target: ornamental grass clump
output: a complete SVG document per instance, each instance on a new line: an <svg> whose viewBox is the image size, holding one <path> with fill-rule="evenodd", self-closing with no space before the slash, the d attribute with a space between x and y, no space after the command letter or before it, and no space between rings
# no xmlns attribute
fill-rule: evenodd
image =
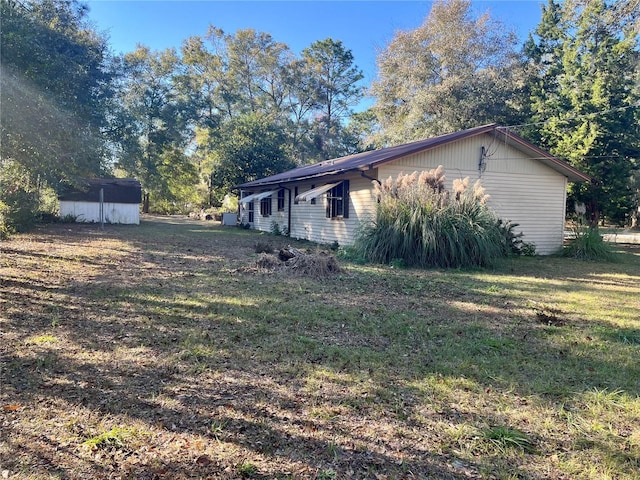
<svg viewBox="0 0 640 480"><path fill-rule="evenodd" d="M499 221L486 204L488 198L479 181L470 187L469 178L454 180L452 193L445 188L444 168L440 165L437 169L408 175L400 174L395 180L391 177L381 184L374 184L379 200L375 220L364 226L357 236L356 247L364 258L372 262L385 263L401 258L408 267L434 267L453 268L491 265L496 259L505 255L510 247L505 244L505 238L499 227Z"/></svg>
<svg viewBox="0 0 640 480"><path fill-rule="evenodd" d="M571 232L571 236L564 247L562 253L563 256L592 261L611 261L615 258L613 250L609 244L605 242L597 227L587 225L581 220L576 220L570 228Z"/></svg>

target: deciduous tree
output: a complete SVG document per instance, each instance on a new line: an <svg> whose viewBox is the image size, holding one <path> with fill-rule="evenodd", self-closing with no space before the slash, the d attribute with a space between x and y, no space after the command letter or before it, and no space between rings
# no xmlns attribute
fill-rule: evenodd
<svg viewBox="0 0 640 480"><path fill-rule="evenodd" d="M437 0L421 26L414 30L397 33L387 47L378 56L378 79L372 83L371 92L376 100L373 108L380 126L380 133L377 138L377 144L396 144L493 122L512 123L518 114L513 95L520 87L519 58L516 52L516 38L513 32L486 14L474 17L469 0Z"/></svg>

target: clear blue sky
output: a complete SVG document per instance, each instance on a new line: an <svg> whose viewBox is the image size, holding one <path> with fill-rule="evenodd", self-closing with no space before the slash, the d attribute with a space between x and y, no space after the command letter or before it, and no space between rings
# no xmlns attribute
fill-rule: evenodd
<svg viewBox="0 0 640 480"><path fill-rule="evenodd" d="M177 1L89 0L89 17L98 30L108 35L114 53L130 53L140 43L157 50L173 47L179 49L183 40L194 35L204 35L211 24L229 33L242 29L251 28L271 34L276 41L286 43L296 54L315 41L330 37L343 42L344 46L352 51L356 64L365 74L365 84L369 85L376 75L375 58L378 51L384 48L398 30L414 29L420 25L429 12L432 2L423 0L401 1L374 1L370 0L348 1L331 0L317 1L237 1ZM541 6L547 0L505 0L501 1L472 1L478 14L488 10L492 17L501 21L516 32L522 41L539 22L541 15Z"/></svg>

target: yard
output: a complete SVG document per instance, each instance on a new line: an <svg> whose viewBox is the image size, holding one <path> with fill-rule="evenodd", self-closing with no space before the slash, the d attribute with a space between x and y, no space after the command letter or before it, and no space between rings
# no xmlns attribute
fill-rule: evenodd
<svg viewBox="0 0 640 480"><path fill-rule="evenodd" d="M617 263L599 264L555 257L510 259L495 270L414 270L340 262L343 272L323 279L257 269L256 241L284 247L290 239L192 220L146 218L139 227L53 224L0 244L0 320L2 368L0 375L0 472L3 478L38 479L181 479L185 478L372 479L520 479L633 479L640 469L640 245L621 249Z"/></svg>

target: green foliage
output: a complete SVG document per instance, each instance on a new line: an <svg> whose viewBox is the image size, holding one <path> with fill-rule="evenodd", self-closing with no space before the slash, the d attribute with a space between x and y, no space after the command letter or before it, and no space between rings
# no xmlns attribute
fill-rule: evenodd
<svg viewBox="0 0 640 480"><path fill-rule="evenodd" d="M525 433L513 428L502 426L497 426L487 429L483 433L483 438L494 448L503 453L509 449L518 449L527 453L532 453L534 450L532 441Z"/></svg>
<svg viewBox="0 0 640 480"><path fill-rule="evenodd" d="M38 218L39 202L39 194L36 182L32 179L29 171L19 163L7 160L2 162L0 172L0 201L4 207L0 215L0 228L5 236L11 233L27 231L34 226Z"/></svg>
<svg viewBox="0 0 640 480"><path fill-rule="evenodd" d="M614 257L613 251L610 245L605 242L597 227L586 225L584 221L577 221L572 225L571 232L571 236L562 252L563 256L575 258L583 260L600 261L611 261Z"/></svg>
<svg viewBox="0 0 640 480"><path fill-rule="evenodd" d="M486 206L486 195L478 182L469 190L469 178L455 181L453 195L444 189L444 171L442 167L431 171L398 176L395 181L391 178L376 188L379 199L375 221L365 225L357 236L355 245L358 252L370 261L384 263L403 261L407 266L452 268L489 265L504 254L504 235L493 212Z"/></svg>
<svg viewBox="0 0 640 480"><path fill-rule="evenodd" d="M274 221L272 221L270 231L271 229L271 233L276 236L279 236L283 234L278 223Z"/></svg>
<svg viewBox="0 0 640 480"><path fill-rule="evenodd" d="M130 176L141 180L145 199L143 207L144 211L154 211L158 213L183 213L189 210L193 205L203 203L197 188L199 181L199 172L193 160L185 153L191 136L191 120L193 113L193 105L178 86L177 73L181 62L174 50L154 51L140 45L135 51L124 56L121 67L122 79L117 88L117 107L114 112L114 125L121 147L118 153L117 167Z"/></svg>
<svg viewBox="0 0 640 480"><path fill-rule="evenodd" d="M107 67L106 41L95 32L86 21L86 8L76 1L36 0L29 2L28 8L21 2L0 0L0 14L2 18L1 49L2 74L0 78L0 128L3 160L9 159L22 165L33 177L55 189L63 182L74 183L81 177L101 174L103 168L105 141L99 130L106 125L106 105L110 94L108 88L110 78Z"/></svg>
<svg viewBox="0 0 640 480"><path fill-rule="evenodd" d="M536 124L525 132L526 136L592 177L593 181L570 185L569 201L585 204L589 221L593 225L597 225L603 216L615 224L628 224L634 204L631 179L635 159L640 158L640 125L637 106L640 101L637 34L627 26L628 18L616 5L597 0L586 2L557 2L549 0L540 24L528 41L525 49L531 65L527 88L530 92L530 120Z"/></svg>
<svg viewBox="0 0 640 480"><path fill-rule="evenodd" d="M60 217L59 220L62 223L76 223L76 222L78 219L78 217L72 214L67 214L65 215Z"/></svg>
<svg viewBox="0 0 640 480"><path fill-rule="evenodd" d="M0 201L0 241L5 240L11 235L11 231L8 225L6 216L8 212L9 208L6 204Z"/></svg>
<svg viewBox="0 0 640 480"><path fill-rule="evenodd" d="M364 78L363 72L354 65L354 58L350 50L346 49L341 41L328 38L324 40L312 43L310 47L303 50L302 54L307 70L312 73L314 90L313 102L319 113L315 121L315 137L314 141L321 159L335 158L346 154L344 140L348 142L346 132L342 125L342 119L350 114L350 108L357 104L362 97L363 90L357 83Z"/></svg>
<svg viewBox="0 0 640 480"><path fill-rule="evenodd" d="M273 125L267 117L255 114L249 114L227 122L222 129L216 145L215 156L216 160L211 180L212 186L225 191L238 184L279 173L293 167L294 163L288 159L283 147L283 133L281 129Z"/></svg>
<svg viewBox="0 0 640 480"><path fill-rule="evenodd" d="M513 101L520 83L515 34L503 25L485 15L475 16L472 10L472 2L468 0L441 0L434 3L428 16L416 30L398 32L377 58L378 78L370 88L377 101L372 108L381 130L373 135L377 144L397 144L494 122L520 123L517 109Z"/></svg>
<svg viewBox="0 0 640 480"><path fill-rule="evenodd" d="M254 477L258 472L258 467L250 461L246 460L242 462L237 466L238 473L244 478L249 478Z"/></svg>
<svg viewBox="0 0 640 480"><path fill-rule="evenodd" d="M505 222L501 219L499 219L497 224L498 228L502 234L504 243L503 248L506 254L516 255L533 256L535 255L536 249L535 244L522 241L523 233L515 233L514 230L520 224L514 223L509 221Z"/></svg>
<svg viewBox="0 0 640 480"><path fill-rule="evenodd" d="M110 430L87 440L82 445L91 450L110 448L122 449L126 447L128 440L138 434L137 430L131 428L115 427Z"/></svg>

